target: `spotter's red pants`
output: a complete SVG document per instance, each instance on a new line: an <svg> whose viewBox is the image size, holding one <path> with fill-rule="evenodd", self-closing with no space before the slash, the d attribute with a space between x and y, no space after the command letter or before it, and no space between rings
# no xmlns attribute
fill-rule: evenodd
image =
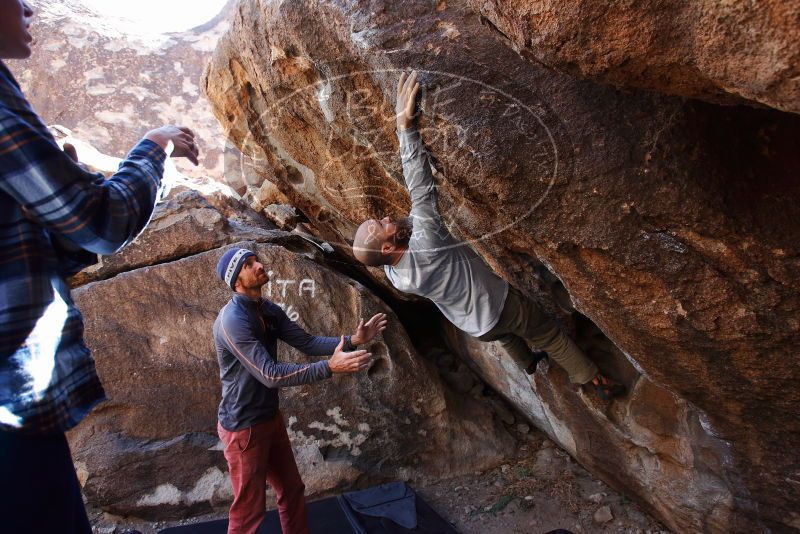
<svg viewBox="0 0 800 534"><path fill-rule="evenodd" d="M228 431L218 424L219 436L224 446L224 452L229 468L234 497L229 516L228 534L254 534L263 520L265 514L266 500L265 491L267 482L275 491L283 534L308 534L304 492L305 487L299 474L289 439L284 424L282 415L279 411L276 416L271 419L238 431Z"/></svg>

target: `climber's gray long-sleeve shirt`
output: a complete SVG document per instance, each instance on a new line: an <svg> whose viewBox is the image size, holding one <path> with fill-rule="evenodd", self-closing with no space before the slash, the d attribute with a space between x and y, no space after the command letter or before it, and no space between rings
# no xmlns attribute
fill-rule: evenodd
<svg viewBox="0 0 800 534"><path fill-rule="evenodd" d="M452 236L438 213L435 186L427 152L416 129L410 128L398 133L404 177L411 196L412 206L413 233L407 250L395 266L384 266L388 278L397 289L425 297L433 301L447 319L460 329L476 337L488 332L499 320L508 292L508 284L494 273L472 249Z"/></svg>
<svg viewBox="0 0 800 534"><path fill-rule="evenodd" d="M222 386L222 395L218 415L221 426L230 431L240 430L272 418L277 413L279 405L277 388L312 383L332 376L327 360L308 364L281 363L277 361L277 340L280 339L302 352L311 356L332 355L340 338L312 336L291 320L279 306L265 299L253 300L237 292L219 313L212 330L219 363ZM345 350L351 350L349 337L346 337Z"/></svg>

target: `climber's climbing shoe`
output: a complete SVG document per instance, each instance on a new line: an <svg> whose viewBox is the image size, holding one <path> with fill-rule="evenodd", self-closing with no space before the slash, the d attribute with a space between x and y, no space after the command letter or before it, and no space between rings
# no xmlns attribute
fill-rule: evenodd
<svg viewBox="0 0 800 534"><path fill-rule="evenodd" d="M624 395L626 390L624 386L604 376L600 373L597 373L593 379L584 385L594 390L597 397L604 401L608 401L614 398Z"/></svg>
<svg viewBox="0 0 800 534"><path fill-rule="evenodd" d="M529 375L534 374L539 363L542 360L548 356L548 354L546 351L536 350L531 351L532 360L530 364L526 367L525 372Z"/></svg>

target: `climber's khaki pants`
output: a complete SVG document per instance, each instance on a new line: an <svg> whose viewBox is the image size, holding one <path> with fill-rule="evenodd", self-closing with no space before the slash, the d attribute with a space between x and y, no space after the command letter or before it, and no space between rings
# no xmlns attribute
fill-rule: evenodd
<svg viewBox="0 0 800 534"><path fill-rule="evenodd" d="M522 368L526 368L532 360L530 349L525 340L529 341L534 347L547 352L549 357L567 371L572 382L581 384L589 382L598 372L597 366L587 358L569 337L565 335L552 319L531 299L525 296L514 287L510 287L499 322L488 332L478 337L482 341L497 341Z"/></svg>

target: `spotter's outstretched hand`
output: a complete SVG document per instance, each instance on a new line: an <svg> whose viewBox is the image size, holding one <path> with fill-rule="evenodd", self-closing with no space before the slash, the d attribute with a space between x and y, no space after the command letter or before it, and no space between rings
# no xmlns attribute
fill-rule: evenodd
<svg viewBox="0 0 800 534"><path fill-rule="evenodd" d="M187 127L171 125L167 125L147 132L144 138L153 141L164 149L169 157L185 157L195 165L198 165L199 150L195 142L195 135L193 131Z"/></svg>
<svg viewBox="0 0 800 534"><path fill-rule="evenodd" d="M386 328L388 321L386 314L382 313L376 314L365 323L362 317L360 321L355 334L351 336L351 343L354 345L360 345L371 341L382 331Z"/></svg>
<svg viewBox="0 0 800 534"><path fill-rule="evenodd" d="M365 350L358 350L350 352L344 352L344 346L345 336L341 336L340 341L335 350L333 355L328 361L329 367L332 373L340 373L345 374L354 373L366 369L371 362L371 354Z"/></svg>

